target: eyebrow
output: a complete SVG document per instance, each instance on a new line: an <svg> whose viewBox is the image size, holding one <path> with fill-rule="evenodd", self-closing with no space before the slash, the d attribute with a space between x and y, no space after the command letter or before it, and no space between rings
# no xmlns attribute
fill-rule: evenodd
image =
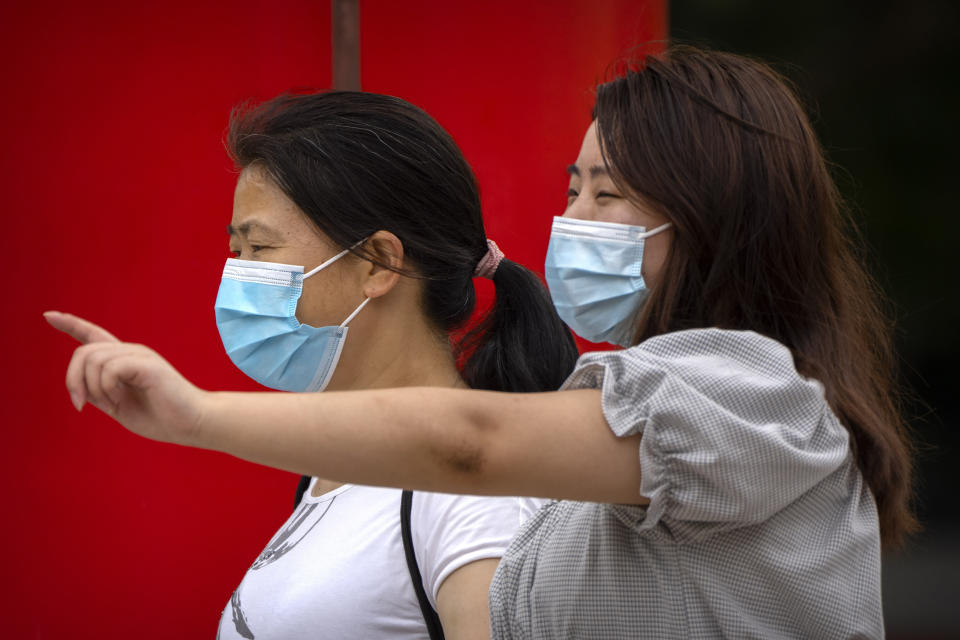
<svg viewBox="0 0 960 640"><path fill-rule="evenodd" d="M589 168L589 173L592 178L609 175L607 167L600 165L595 165ZM581 175L580 169L576 165L572 164L567 167L566 174L580 177Z"/></svg>
<svg viewBox="0 0 960 640"><path fill-rule="evenodd" d="M229 223L226 228L228 235L233 236L238 234L247 235L250 231L255 229L270 235L278 235L274 229L256 220L249 220L236 227Z"/></svg>

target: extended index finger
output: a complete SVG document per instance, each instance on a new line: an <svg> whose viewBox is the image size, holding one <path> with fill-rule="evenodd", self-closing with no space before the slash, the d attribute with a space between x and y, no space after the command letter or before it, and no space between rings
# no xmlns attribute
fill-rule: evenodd
<svg viewBox="0 0 960 640"><path fill-rule="evenodd" d="M115 336L100 326L71 314L55 311L46 311L43 315L51 326L71 336L83 344L94 342L120 342Z"/></svg>

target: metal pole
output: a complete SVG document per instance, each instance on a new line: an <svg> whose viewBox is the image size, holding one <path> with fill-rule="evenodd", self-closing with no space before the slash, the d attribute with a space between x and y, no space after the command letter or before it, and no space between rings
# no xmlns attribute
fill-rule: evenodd
<svg viewBox="0 0 960 640"><path fill-rule="evenodd" d="M332 19L331 23L332 33L332 50L333 84L334 89L359 91L361 87L360 80L359 21L359 0L331 0Z"/></svg>

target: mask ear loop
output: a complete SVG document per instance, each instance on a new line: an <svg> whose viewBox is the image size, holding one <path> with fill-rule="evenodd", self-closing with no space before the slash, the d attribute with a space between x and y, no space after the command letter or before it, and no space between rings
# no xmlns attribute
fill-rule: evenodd
<svg viewBox="0 0 960 640"><path fill-rule="evenodd" d="M364 238L348 248L342 251L303 275L303 280L319 272L338 260L358 246L364 243L368 238Z"/></svg>
<svg viewBox="0 0 960 640"><path fill-rule="evenodd" d="M304 275L303 280L319 272L344 256L358 246L364 243L369 238L364 238L353 245L337 254ZM371 298L366 298L338 327L344 327L364 308Z"/></svg>
<svg viewBox="0 0 960 640"><path fill-rule="evenodd" d="M304 274L303 279L305 279L315 274L324 269L351 251L353 247L342 251L313 269L307 273Z"/></svg>
<svg viewBox="0 0 960 640"><path fill-rule="evenodd" d="M346 326L366 305L370 302L371 298L366 298L338 327L346 327Z"/></svg>
<svg viewBox="0 0 960 640"><path fill-rule="evenodd" d="M672 223L669 222L664 224L649 231L646 231L639 235L644 239L655 235L672 226Z"/></svg>

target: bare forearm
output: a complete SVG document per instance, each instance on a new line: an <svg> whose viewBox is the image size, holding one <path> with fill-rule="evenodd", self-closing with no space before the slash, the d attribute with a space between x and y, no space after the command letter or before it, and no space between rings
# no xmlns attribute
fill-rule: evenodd
<svg viewBox="0 0 960 640"><path fill-rule="evenodd" d="M428 490L487 493L477 488L477 480L483 470L483 432L492 430L472 419L468 405L473 403L478 392L465 393L443 388L409 388L351 392L329 392L321 394L243 393L213 393L197 445L270 466L340 481Z"/></svg>
<svg viewBox="0 0 960 640"><path fill-rule="evenodd" d="M218 450L247 460L291 471L351 483L481 495L517 495L613 502L639 502L640 470L636 460L639 437L618 438L610 432L602 416L598 390L587 390L534 394L519 394L437 388L408 388L349 392L326 392L321 394L211 393L195 446Z"/></svg>

